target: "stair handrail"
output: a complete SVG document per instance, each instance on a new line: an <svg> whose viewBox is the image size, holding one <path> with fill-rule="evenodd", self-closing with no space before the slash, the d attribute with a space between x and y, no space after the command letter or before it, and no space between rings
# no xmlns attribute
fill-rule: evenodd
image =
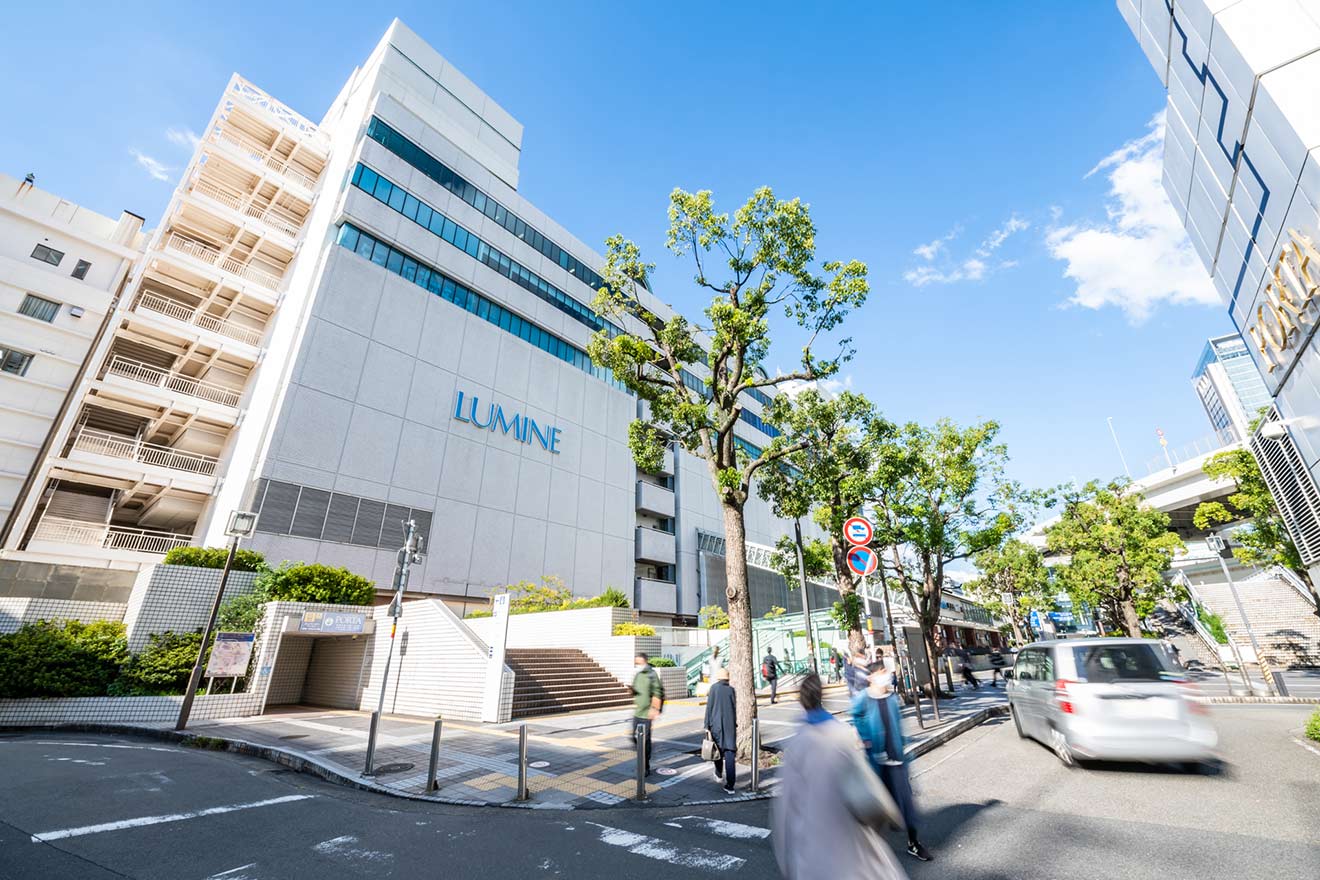
<svg viewBox="0 0 1320 880"><path fill-rule="evenodd" d="M1283 566L1275 566L1270 569L1271 573L1290 585L1311 607L1315 608L1315 600L1307 586L1295 572Z"/></svg>
<svg viewBox="0 0 1320 880"><path fill-rule="evenodd" d="M1219 652L1220 644L1200 619L1197 608L1203 607L1190 580L1184 572L1178 571L1173 579L1187 591L1189 598L1189 602L1179 602L1175 603L1177 609L1184 618L1191 626L1198 637L1216 660L1222 666ZM1235 658L1237 655L1236 647L1232 642L1232 636L1226 630L1225 634L1229 641L1228 644L1233 651Z"/></svg>
<svg viewBox="0 0 1320 880"><path fill-rule="evenodd" d="M683 666L686 672L686 680L689 693L694 693L694 689L701 679L702 669L706 661L717 647L727 657L729 639L727 634L722 640L713 644L684 662Z"/></svg>

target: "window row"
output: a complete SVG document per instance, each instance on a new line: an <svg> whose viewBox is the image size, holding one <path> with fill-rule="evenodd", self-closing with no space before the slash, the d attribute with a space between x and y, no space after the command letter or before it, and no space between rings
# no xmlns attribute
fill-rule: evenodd
<svg viewBox="0 0 1320 880"><path fill-rule="evenodd" d="M347 223L341 227L338 240L342 246L444 299L621 390L627 390L607 369L596 366L584 351L553 335L438 271L407 256L393 247Z"/></svg>
<svg viewBox="0 0 1320 880"><path fill-rule="evenodd" d="M603 279L594 271L449 168L378 118L373 116L368 126L367 135L484 214L544 255L581 280L595 291L603 285Z"/></svg>
<svg viewBox="0 0 1320 880"><path fill-rule="evenodd" d="M758 414L744 408L740 410L739 417L742 421L756 428L772 438L780 435L779 430L765 422ZM687 370L682 370L682 378L685 385L700 395L705 399L709 399L710 393L709 388L705 380ZM769 400L763 394L758 397L752 393L755 389L751 389L746 393L758 399L765 398L764 402L768 404Z"/></svg>
<svg viewBox="0 0 1320 880"><path fill-rule="evenodd" d="M19 314L30 317L50 324L59 313L60 303L48 300L32 294L27 294L19 307Z"/></svg>
<svg viewBox="0 0 1320 880"><path fill-rule="evenodd" d="M42 244L37 244L30 257L54 266L60 265L66 253ZM84 279L91 266L91 262L84 260L78 260L72 273L72 277L79 280Z"/></svg>
<svg viewBox="0 0 1320 880"><path fill-rule="evenodd" d="M570 296L427 204L421 201L366 165L358 163L352 178L352 184L406 217L524 288L593 330L605 329L613 336L623 332L621 328L602 318L586 304Z"/></svg>
<svg viewBox="0 0 1320 880"><path fill-rule="evenodd" d="M7 373L18 376L23 376L27 371L33 358L32 354L6 347L0 345L0 372Z"/></svg>

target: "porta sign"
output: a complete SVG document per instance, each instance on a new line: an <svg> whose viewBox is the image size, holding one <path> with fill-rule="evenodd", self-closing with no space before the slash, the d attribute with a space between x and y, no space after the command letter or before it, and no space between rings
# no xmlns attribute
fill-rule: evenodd
<svg viewBox="0 0 1320 880"><path fill-rule="evenodd" d="M1276 390L1286 379L1292 365L1320 321L1320 302L1316 299L1320 280L1320 253L1308 237L1294 229L1288 229L1288 240L1277 257L1265 287L1257 301L1254 311L1248 314L1244 335L1258 354L1257 362L1268 383Z"/></svg>
<svg viewBox="0 0 1320 880"><path fill-rule="evenodd" d="M845 523L843 529L845 539L852 545L866 545L871 542L873 535L873 529L868 520L862 517L851 517Z"/></svg>

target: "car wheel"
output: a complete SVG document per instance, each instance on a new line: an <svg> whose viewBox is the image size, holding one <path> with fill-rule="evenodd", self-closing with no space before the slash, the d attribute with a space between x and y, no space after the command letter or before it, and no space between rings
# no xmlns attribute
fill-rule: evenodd
<svg viewBox="0 0 1320 880"><path fill-rule="evenodd" d="M1071 768L1077 767L1077 761L1063 733L1058 728L1052 728L1049 745L1064 766Z"/></svg>
<svg viewBox="0 0 1320 880"><path fill-rule="evenodd" d="M1016 710L1010 702L1010 713L1012 717L1017 735L1021 739L1026 739L1027 737L1022 728L1017 710Z"/></svg>

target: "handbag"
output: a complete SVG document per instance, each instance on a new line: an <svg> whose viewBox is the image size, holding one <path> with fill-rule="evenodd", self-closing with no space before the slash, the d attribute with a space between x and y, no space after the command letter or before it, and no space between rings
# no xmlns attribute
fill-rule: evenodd
<svg viewBox="0 0 1320 880"><path fill-rule="evenodd" d="M701 745L701 757L703 761L714 761L719 751L715 742L709 730L707 730Z"/></svg>
<svg viewBox="0 0 1320 880"><path fill-rule="evenodd" d="M880 831L890 828L903 829L905 825L901 811L874 771L868 766L859 749L849 749L849 758L842 763L842 776L838 787L845 805L851 815L862 825Z"/></svg>

